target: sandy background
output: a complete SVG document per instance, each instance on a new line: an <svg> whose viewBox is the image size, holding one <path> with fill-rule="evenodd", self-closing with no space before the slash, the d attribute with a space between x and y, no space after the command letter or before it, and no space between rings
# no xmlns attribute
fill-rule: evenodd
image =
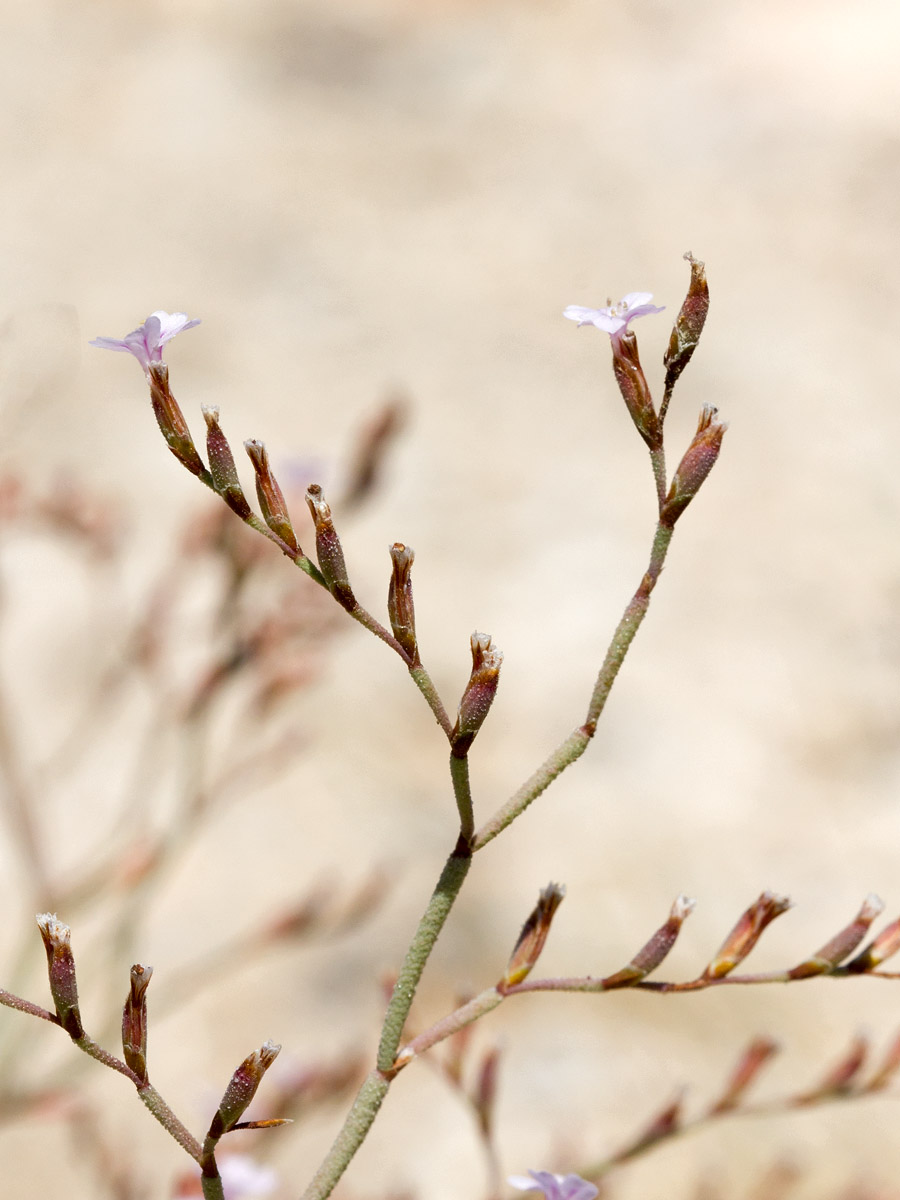
<svg viewBox="0 0 900 1200"><path fill-rule="evenodd" d="M561 320L561 308L648 289L669 311L636 327L652 380L686 284L685 249L707 261L714 304L702 345L675 397L671 444L687 440L701 402L716 402L731 424L722 458L702 497L680 525L666 573L591 753L478 861L422 990L421 1022L445 1012L457 987L493 980L539 888L552 878L569 886L543 965L549 974L613 971L657 925L680 890L700 900L667 973L690 975L763 886L792 895L798 907L770 932L753 965L777 967L816 948L875 890L897 915L900 552L896 533L900 293L900 14L891 2L518 2L45 2L2 5L0 244L5 458L39 482L63 465L114 495L138 530L130 561L137 581L200 491L161 446L134 364L87 348L89 337L122 335L157 306L203 318L169 353L176 392L197 423L200 403L220 403L227 432L266 439L279 461L316 459L333 475L359 423L392 386L409 392L412 416L378 499L345 532L356 591L379 611L391 540L415 546L420 645L449 704L465 681L471 629L489 630L507 655L497 705L471 759L478 811L487 816L580 718L606 639L645 566L654 512L649 466L613 389L604 336ZM191 961L222 925L245 924L323 873L357 881L373 859L395 873L393 893L368 927L340 945L279 955L160 1023L152 1045L157 1083L195 1129L241 1055L271 1035L296 1062L375 1041L381 1004L375 980L395 965L454 834L441 737L396 662L354 629L333 648L330 678L296 705L309 747L291 778L232 807L170 877L139 950L163 998L167 966ZM894 987L864 980L685 997L531 998L508 1004L479 1035L504 1040L498 1135L506 1171L571 1165L612 1149L685 1082L699 1107L752 1033L770 1032L785 1048L761 1094L777 1095L813 1080L861 1028L883 1047L898 1027ZM897 1177L896 1097L732 1126L663 1150L621 1176L616 1197L688 1197L711 1175L737 1198L780 1156L810 1169L806 1195L831 1198L848 1179ZM483 1195L484 1169L468 1115L422 1063L404 1076L346 1183L346 1196L381 1197L402 1186L429 1200ZM53 648L74 635L66 561L19 544L6 552L5 677L27 745L77 699L81 678ZM101 1194L54 1114L0 1129L3 1194L37 1200L62 1178L70 1200ZM149 1197L167 1197L182 1159L117 1080L84 1079L110 1105L110 1143L149 1172ZM295 1197L336 1128L335 1111L280 1136L272 1158ZM30 919L15 854L3 849L4 944L9 951ZM82 784L60 818L66 838L92 817L92 790ZM41 1028L34 1060L43 1064L54 1031Z"/></svg>

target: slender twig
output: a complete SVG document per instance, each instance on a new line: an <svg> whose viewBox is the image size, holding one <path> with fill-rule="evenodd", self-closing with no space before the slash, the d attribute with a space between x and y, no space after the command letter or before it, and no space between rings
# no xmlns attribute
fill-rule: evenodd
<svg viewBox="0 0 900 1200"><path fill-rule="evenodd" d="M473 850L479 851L525 811L528 807L560 774L583 754L593 736L612 687L633 640L647 612L651 594L661 573L673 532L672 528L660 523L656 529L647 570L615 630L592 693L585 722L570 735L475 835Z"/></svg>
<svg viewBox="0 0 900 1200"><path fill-rule="evenodd" d="M474 833L474 814L469 775L468 756L457 757L451 754L450 759L450 770L454 793L460 818L460 837L466 844L470 843Z"/></svg>
<svg viewBox="0 0 900 1200"><path fill-rule="evenodd" d="M650 456L656 488L659 511L661 512L665 501L668 488L666 473L666 462L664 449L661 445L658 449L651 449Z"/></svg>

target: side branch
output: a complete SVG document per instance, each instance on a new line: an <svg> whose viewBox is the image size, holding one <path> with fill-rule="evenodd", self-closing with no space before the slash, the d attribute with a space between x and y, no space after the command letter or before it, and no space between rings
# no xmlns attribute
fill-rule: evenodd
<svg viewBox="0 0 900 1200"><path fill-rule="evenodd" d="M528 808L558 776L584 753L593 735L613 685L633 640L648 610L650 597L662 570L674 529L660 522L657 527L652 546L649 564L638 588L620 620L608 648L592 693L585 722L568 737L475 835L473 850L477 851L483 848Z"/></svg>

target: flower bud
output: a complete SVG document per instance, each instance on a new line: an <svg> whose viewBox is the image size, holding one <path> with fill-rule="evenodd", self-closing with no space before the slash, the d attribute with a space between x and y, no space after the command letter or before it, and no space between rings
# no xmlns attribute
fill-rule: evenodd
<svg viewBox="0 0 900 1200"><path fill-rule="evenodd" d="M666 369L665 390L669 393L691 358L703 330L709 307L709 293L704 263L695 259L689 251L684 257L691 267L691 278L688 292L674 325L664 360Z"/></svg>
<svg viewBox="0 0 900 1200"><path fill-rule="evenodd" d="M302 553L296 538L283 494L271 470L266 449L263 443L255 439L248 439L244 444L255 471L257 496L264 519L269 528L284 542L296 556Z"/></svg>
<svg viewBox="0 0 900 1200"><path fill-rule="evenodd" d="M870 1079L866 1087L869 1092L881 1090L890 1082L900 1068L900 1035L896 1035L890 1044L887 1053L874 1074Z"/></svg>
<svg viewBox="0 0 900 1200"><path fill-rule="evenodd" d="M788 972L791 979L802 979L831 971L859 945L871 924L883 910L884 904L877 895L871 894L865 899L855 919L831 939L811 957Z"/></svg>
<svg viewBox="0 0 900 1200"><path fill-rule="evenodd" d="M472 1103L483 1137L489 1138L492 1130L497 1090L500 1056L500 1048L495 1046L487 1050L481 1061L472 1097Z"/></svg>
<svg viewBox="0 0 900 1200"><path fill-rule="evenodd" d="M677 468L667 497L660 512L661 524L672 527L681 514L699 490L718 458L726 425L715 420L718 411L714 406L705 405L702 410L696 434Z"/></svg>
<svg viewBox="0 0 900 1200"><path fill-rule="evenodd" d="M842 969L850 973L863 973L873 970L900 950L900 917L884 929L857 957L845 965Z"/></svg>
<svg viewBox="0 0 900 1200"><path fill-rule="evenodd" d="M838 1062L813 1089L794 1098L794 1105L806 1105L818 1103L825 1099L844 1095L856 1090L854 1085L868 1055L869 1046L866 1037L857 1035L844 1055Z"/></svg>
<svg viewBox="0 0 900 1200"><path fill-rule="evenodd" d="M651 450L659 449L662 444L662 432L649 388L640 363L636 338L633 332L627 328L610 339L613 353L613 369L619 388L635 427Z"/></svg>
<svg viewBox="0 0 900 1200"><path fill-rule="evenodd" d="M202 406L202 411L207 427L207 450L210 472L216 491L236 514L245 520L250 514L251 510L245 496L237 472L231 448L219 424L219 406Z"/></svg>
<svg viewBox="0 0 900 1200"><path fill-rule="evenodd" d="M124 1005L122 1025L122 1041L125 1062L139 1078L142 1084L148 1083L147 1061L147 1014L146 991L152 975L152 968L136 964L131 969L129 994Z"/></svg>
<svg viewBox="0 0 900 1200"><path fill-rule="evenodd" d="M332 594L347 611L353 611L357 604L349 580L341 544L333 523L330 507L325 500L320 485L312 484L307 488L306 499L315 524L316 549L319 566Z"/></svg>
<svg viewBox="0 0 900 1200"><path fill-rule="evenodd" d="M565 896L565 886L550 883L541 892L536 906L527 919L518 938L502 981L498 986L501 992L523 981L536 964L545 944L554 915Z"/></svg>
<svg viewBox="0 0 900 1200"><path fill-rule="evenodd" d="M392 564L392 575L390 580L387 605L390 622L393 633L398 642L414 663L419 662L415 628L415 618L411 577L411 570L414 560L414 551L401 543L395 543L389 548Z"/></svg>
<svg viewBox="0 0 900 1200"><path fill-rule="evenodd" d="M147 377L149 381L152 407L160 429L172 453L193 475L202 476L205 472L205 468L199 456L181 409L170 391L167 365L162 361L150 363L147 369Z"/></svg>
<svg viewBox="0 0 900 1200"><path fill-rule="evenodd" d="M479 634L476 630L471 637L473 668L459 705L457 720L451 735L451 749L454 756L461 758L465 756L487 715L495 696L499 681L499 676L503 653L493 647L489 635Z"/></svg>
<svg viewBox="0 0 900 1200"><path fill-rule="evenodd" d="M604 989L608 990L631 985L644 978L661 964L670 951L676 940L684 921L694 909L696 901L682 894L678 896L672 906L668 920L656 932L646 944L624 968L602 981Z"/></svg>
<svg viewBox="0 0 900 1200"><path fill-rule="evenodd" d="M210 1138L217 1139L233 1127L239 1120L251 1102L265 1073L279 1053L281 1046L268 1041L261 1048L247 1057L234 1073L211 1124L209 1134Z"/></svg>
<svg viewBox="0 0 900 1200"><path fill-rule="evenodd" d="M709 1109L709 1115L718 1115L735 1109L754 1080L764 1066L779 1050L778 1044L770 1038L760 1037L753 1040L743 1053L727 1084L725 1089L719 1100Z"/></svg>
<svg viewBox="0 0 900 1200"><path fill-rule="evenodd" d="M81 1038L84 1032L80 1017L74 959L71 948L71 928L57 919L55 914L45 913L37 915L37 921L44 944L48 962L48 973L50 989L56 1013L61 1025L74 1041Z"/></svg>
<svg viewBox="0 0 900 1200"><path fill-rule="evenodd" d="M791 907L791 900L765 890L740 918L704 972L702 979L719 979L730 973L751 952L765 928L775 919Z"/></svg>

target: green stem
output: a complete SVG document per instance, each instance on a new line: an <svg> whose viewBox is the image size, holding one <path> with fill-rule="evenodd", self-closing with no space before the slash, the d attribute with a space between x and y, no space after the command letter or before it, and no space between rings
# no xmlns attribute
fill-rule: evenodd
<svg viewBox="0 0 900 1200"><path fill-rule="evenodd" d="M199 1162L201 1155L201 1147L198 1141L175 1115L154 1087L148 1085L138 1088L138 1094L141 1100L154 1117L173 1138L194 1160Z"/></svg>
<svg viewBox="0 0 900 1200"><path fill-rule="evenodd" d="M303 1200L325 1200L330 1194L367 1134L382 1104L390 1085L390 1080L376 1068L365 1080L342 1128L325 1159L303 1195Z"/></svg>
<svg viewBox="0 0 900 1200"><path fill-rule="evenodd" d="M225 1200L223 1184L220 1176L217 1172L215 1176L201 1175L201 1184L204 1200Z"/></svg>
<svg viewBox="0 0 900 1200"><path fill-rule="evenodd" d="M592 693L585 722L562 743L476 834L472 846L474 852L482 849L519 816L560 774L583 754L595 732L598 721L629 648L646 614L651 594L661 572L673 532L671 527L659 524L654 537L648 567L638 588L620 620L609 646Z"/></svg>
<svg viewBox="0 0 900 1200"><path fill-rule="evenodd" d="M460 839L468 845L474 834L474 815L469 776L468 756L458 757L451 754L450 761L450 769L454 792L460 818Z"/></svg>
<svg viewBox="0 0 900 1200"><path fill-rule="evenodd" d="M397 652L400 657L408 664L409 657L392 634L365 609L357 603L352 609L346 609L351 617Z"/></svg>
<svg viewBox="0 0 900 1200"><path fill-rule="evenodd" d="M472 854L467 842L461 837L446 863L407 952L393 991L384 1020L377 1058L377 1068L386 1073L392 1068L415 992L430 953L439 935L471 865Z"/></svg>
<svg viewBox="0 0 900 1200"><path fill-rule="evenodd" d="M661 513L667 494L668 489L667 485L665 451L661 445L658 449L650 451L651 463L657 492L658 508Z"/></svg>
<svg viewBox="0 0 900 1200"><path fill-rule="evenodd" d="M303 1200L324 1200L331 1193L365 1138L389 1089L398 1048L413 999L425 965L469 870L472 855L467 841L461 837L446 863L407 952L385 1015L375 1068L367 1078L359 1092L332 1147L303 1195Z"/></svg>
<svg viewBox="0 0 900 1200"><path fill-rule="evenodd" d="M409 668L409 674L426 700L442 730L449 739L452 732L452 725L442 701L429 674L422 664L419 662Z"/></svg>

